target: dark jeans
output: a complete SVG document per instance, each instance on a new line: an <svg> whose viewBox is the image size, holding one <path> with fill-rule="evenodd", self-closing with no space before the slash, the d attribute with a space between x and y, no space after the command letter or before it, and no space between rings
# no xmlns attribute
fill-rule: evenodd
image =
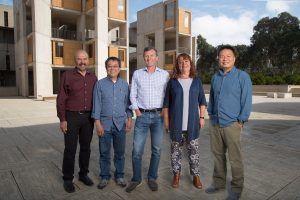
<svg viewBox="0 0 300 200"><path fill-rule="evenodd" d="M80 169L79 176L84 176L88 174L89 162L91 149L90 151L90 145L93 133L94 123L91 117L91 113L89 112L82 113L76 112L66 111L67 124L68 129L66 134L64 134L64 141L65 145L63 163L63 180L72 180L74 176L74 172L75 156L77 147L78 139L79 138L80 151L79 154L79 167Z"/></svg>

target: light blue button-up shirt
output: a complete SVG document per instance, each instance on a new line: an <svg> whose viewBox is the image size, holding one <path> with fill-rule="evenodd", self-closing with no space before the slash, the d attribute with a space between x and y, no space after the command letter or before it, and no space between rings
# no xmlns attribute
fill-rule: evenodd
<svg viewBox="0 0 300 200"><path fill-rule="evenodd" d="M230 71L225 74L220 69L213 77L211 83L210 97L209 99L208 112L211 121L213 125L217 125L217 124L221 127L226 127L232 124L233 122L242 121L246 122L249 118L252 106L252 84L249 75L245 72L234 67Z"/></svg>
<svg viewBox="0 0 300 200"><path fill-rule="evenodd" d="M163 102L166 86L169 79L169 73L166 71L157 67L154 73L148 73L147 67L140 69L136 70L133 75L130 94L131 106L132 110L140 108L144 109L148 109L163 108Z"/></svg>
<svg viewBox="0 0 300 200"><path fill-rule="evenodd" d="M93 95L93 102L92 117L96 120L100 120L100 121L105 131L110 131L112 125L114 124L120 131L124 126L127 117L132 117L133 114L129 107L130 106L129 93L129 87L127 82L120 78L119 77L115 83L108 77L98 80L95 85Z"/></svg>

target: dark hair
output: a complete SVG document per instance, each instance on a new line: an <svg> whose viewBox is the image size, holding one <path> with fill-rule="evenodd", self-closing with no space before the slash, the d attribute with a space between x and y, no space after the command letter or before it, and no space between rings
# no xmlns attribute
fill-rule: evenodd
<svg viewBox="0 0 300 200"><path fill-rule="evenodd" d="M105 68L107 69L108 62L111 61L117 61L120 69L121 67L121 62L119 58L115 57L108 57L105 62Z"/></svg>
<svg viewBox="0 0 300 200"><path fill-rule="evenodd" d="M223 45L219 46L219 47L217 51L217 56L219 57L220 52L225 49L228 49L232 51L235 57L237 56L236 50L233 46L226 44L228 45Z"/></svg>
<svg viewBox="0 0 300 200"><path fill-rule="evenodd" d="M175 66L172 73L171 78L176 79L178 79L179 78L181 73L178 62L179 62L179 59L182 58L185 60L189 60L190 62L190 72L189 77L191 78L195 78L197 76L197 72L196 71L195 66L190 56L191 55L185 54L187 53L183 53L179 55L178 55L176 59Z"/></svg>
<svg viewBox="0 0 300 200"><path fill-rule="evenodd" d="M153 50L155 51L156 55L157 56L158 56L157 49L156 51L155 47L149 46L150 47L145 47L143 53L143 54L148 51Z"/></svg>

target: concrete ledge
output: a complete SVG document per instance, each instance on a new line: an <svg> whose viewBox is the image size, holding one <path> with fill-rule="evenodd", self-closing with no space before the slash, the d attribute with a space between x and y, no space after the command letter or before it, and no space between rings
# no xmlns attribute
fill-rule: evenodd
<svg viewBox="0 0 300 200"><path fill-rule="evenodd" d="M278 93L277 96L279 98L292 98L292 93Z"/></svg>
<svg viewBox="0 0 300 200"><path fill-rule="evenodd" d="M267 92L267 97L270 98L277 98L277 93L275 92Z"/></svg>

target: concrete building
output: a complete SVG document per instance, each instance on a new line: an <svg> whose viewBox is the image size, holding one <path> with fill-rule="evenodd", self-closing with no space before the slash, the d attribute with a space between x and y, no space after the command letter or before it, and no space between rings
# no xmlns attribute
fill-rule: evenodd
<svg viewBox="0 0 300 200"><path fill-rule="evenodd" d="M127 21L128 9L128 0L122 0L51 0L47 1L35 0L14 0L14 12L16 28L15 35L16 64L17 74L17 85L19 88L19 94L23 96L32 96L38 99L42 99L57 94L61 73L68 69L74 68L74 53L79 49L84 48L89 54L90 70L95 72L99 80L106 76L106 72L104 62L108 56L115 56L120 58L122 62L121 77L128 81L129 77L128 62L128 25Z"/></svg>
<svg viewBox="0 0 300 200"><path fill-rule="evenodd" d="M197 51L193 50L197 47L193 46L191 31L191 12L178 6L178 0L166 0L137 12L137 21L130 24L130 34L136 32L136 37L130 37L130 46L132 47L136 46L136 56L137 68L140 68L144 66L143 53L143 49L148 46L152 46L156 48L158 52L159 60L158 65L170 71L173 67L177 54L184 53L190 54L194 58ZM134 62L134 56L130 56L132 62Z"/></svg>
<svg viewBox="0 0 300 200"><path fill-rule="evenodd" d="M14 27L13 12L13 8L12 6L4 5L0 4L0 78L1 96L3 96L3 94L10 94L9 90L13 89L11 87L15 86L16 84L15 76L14 47Z"/></svg>

